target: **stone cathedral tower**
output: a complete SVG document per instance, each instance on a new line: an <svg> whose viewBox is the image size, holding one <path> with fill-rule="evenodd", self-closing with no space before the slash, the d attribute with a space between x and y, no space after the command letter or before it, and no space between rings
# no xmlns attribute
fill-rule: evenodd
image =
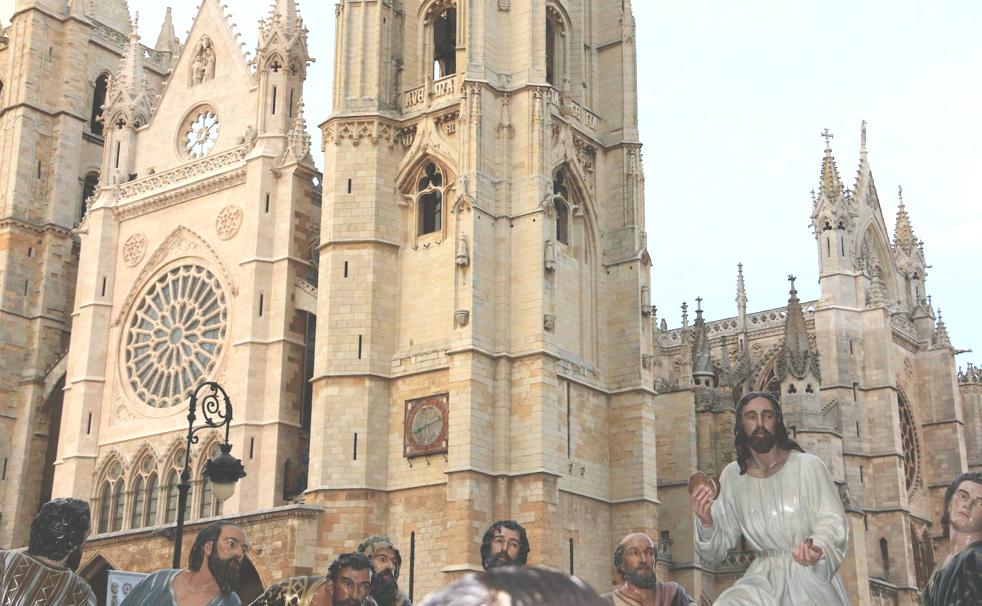
<svg viewBox="0 0 982 606"><path fill-rule="evenodd" d="M599 588L609 586L609 553L626 530L656 527L655 433L652 400L652 328L637 117L634 21L629 0L344 1L338 4L333 114L322 126L328 175L324 185L312 436L308 500L329 507L331 524L322 528L323 557L354 547L365 534L385 532L403 547L414 545L417 596L446 583L453 574L480 568L479 548L482 531L495 519L514 518L529 528L532 561L578 572Z"/></svg>
<svg viewBox="0 0 982 606"><path fill-rule="evenodd" d="M30 522L41 503L51 496L53 465L57 446L79 251L76 229L98 182L104 145L101 113L110 74L117 70L131 29L125 0L16 0L0 5L0 47L0 548L25 544ZM140 46L139 61L149 85L158 86L179 49L168 14L155 48Z"/></svg>

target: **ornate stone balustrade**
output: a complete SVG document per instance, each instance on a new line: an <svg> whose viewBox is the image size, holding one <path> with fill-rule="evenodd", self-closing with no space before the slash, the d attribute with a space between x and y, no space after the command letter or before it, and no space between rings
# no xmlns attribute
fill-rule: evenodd
<svg viewBox="0 0 982 606"><path fill-rule="evenodd" d="M749 334L757 331L784 326L786 314L786 306L747 314L746 329ZM724 319L705 323L707 335L711 338L736 334L738 325L736 316ZM681 345L681 328L676 328L661 335L662 347L669 347ZM810 301L801 303L807 324L813 324L817 301Z"/></svg>
<svg viewBox="0 0 982 606"><path fill-rule="evenodd" d="M600 120L599 116L588 110L572 99L562 97L557 89L551 89L548 94L548 99L551 104L559 108L561 114L566 115L567 112L576 120L581 124L594 131L598 129Z"/></svg>
<svg viewBox="0 0 982 606"><path fill-rule="evenodd" d="M916 343L918 340L917 330L915 324L900 314L891 315L891 328L898 333L912 342Z"/></svg>
<svg viewBox="0 0 982 606"><path fill-rule="evenodd" d="M459 87L457 80L457 75L454 74L437 80L433 80L427 79L424 84L403 93L403 110L406 111L414 109L421 108L426 105L428 99L435 100L452 95L458 91Z"/></svg>
<svg viewBox="0 0 982 606"><path fill-rule="evenodd" d="M119 196L121 200L156 190L178 182L202 175L239 162L244 159L249 149L248 145L241 145L230 150L206 157L191 163L166 171L150 175L122 184L119 189Z"/></svg>

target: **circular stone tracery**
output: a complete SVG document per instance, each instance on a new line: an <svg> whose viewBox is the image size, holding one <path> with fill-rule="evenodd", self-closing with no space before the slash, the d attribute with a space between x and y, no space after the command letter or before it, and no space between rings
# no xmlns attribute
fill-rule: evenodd
<svg viewBox="0 0 982 606"><path fill-rule="evenodd" d="M201 380L208 376L214 368L222 349L227 325L227 309L225 295L216 277L204 267L183 264L163 274L145 290L130 321L125 340L125 372L128 383L143 402L155 408L165 408L182 404Z"/></svg>
<svg viewBox="0 0 982 606"><path fill-rule="evenodd" d="M185 142L184 147L191 159L202 158L210 152L216 143L219 132L219 118L213 111L203 111L191 122L184 134Z"/></svg>

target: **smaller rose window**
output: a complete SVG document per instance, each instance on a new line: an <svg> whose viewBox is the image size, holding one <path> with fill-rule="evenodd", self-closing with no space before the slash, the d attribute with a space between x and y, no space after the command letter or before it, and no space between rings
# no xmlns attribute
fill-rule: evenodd
<svg viewBox="0 0 982 606"><path fill-rule="evenodd" d="M190 158L195 159L203 157L209 153L215 145L219 134L219 118L213 111L207 110L198 114L190 123L184 133L185 142L184 146Z"/></svg>

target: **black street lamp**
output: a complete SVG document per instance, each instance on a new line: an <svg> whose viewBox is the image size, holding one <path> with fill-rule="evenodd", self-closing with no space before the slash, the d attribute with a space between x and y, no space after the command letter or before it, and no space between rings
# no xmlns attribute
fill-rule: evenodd
<svg viewBox="0 0 982 606"><path fill-rule="evenodd" d="M191 396L187 418L189 423L184 464L181 475L181 481L178 487L179 495L176 533L172 568L180 568L184 523L188 493L191 487L190 456L191 445L198 443L199 437L194 434L203 429L225 427L225 441L220 445L221 455L206 462L204 473L205 479L211 481L213 493L218 500L225 501L233 494L236 482L246 474L240 460L230 455L229 433L233 412L228 394L218 383L209 381L201 384ZM201 398L201 413L205 424L195 429L194 425L199 399L199 394L205 387L211 390Z"/></svg>

